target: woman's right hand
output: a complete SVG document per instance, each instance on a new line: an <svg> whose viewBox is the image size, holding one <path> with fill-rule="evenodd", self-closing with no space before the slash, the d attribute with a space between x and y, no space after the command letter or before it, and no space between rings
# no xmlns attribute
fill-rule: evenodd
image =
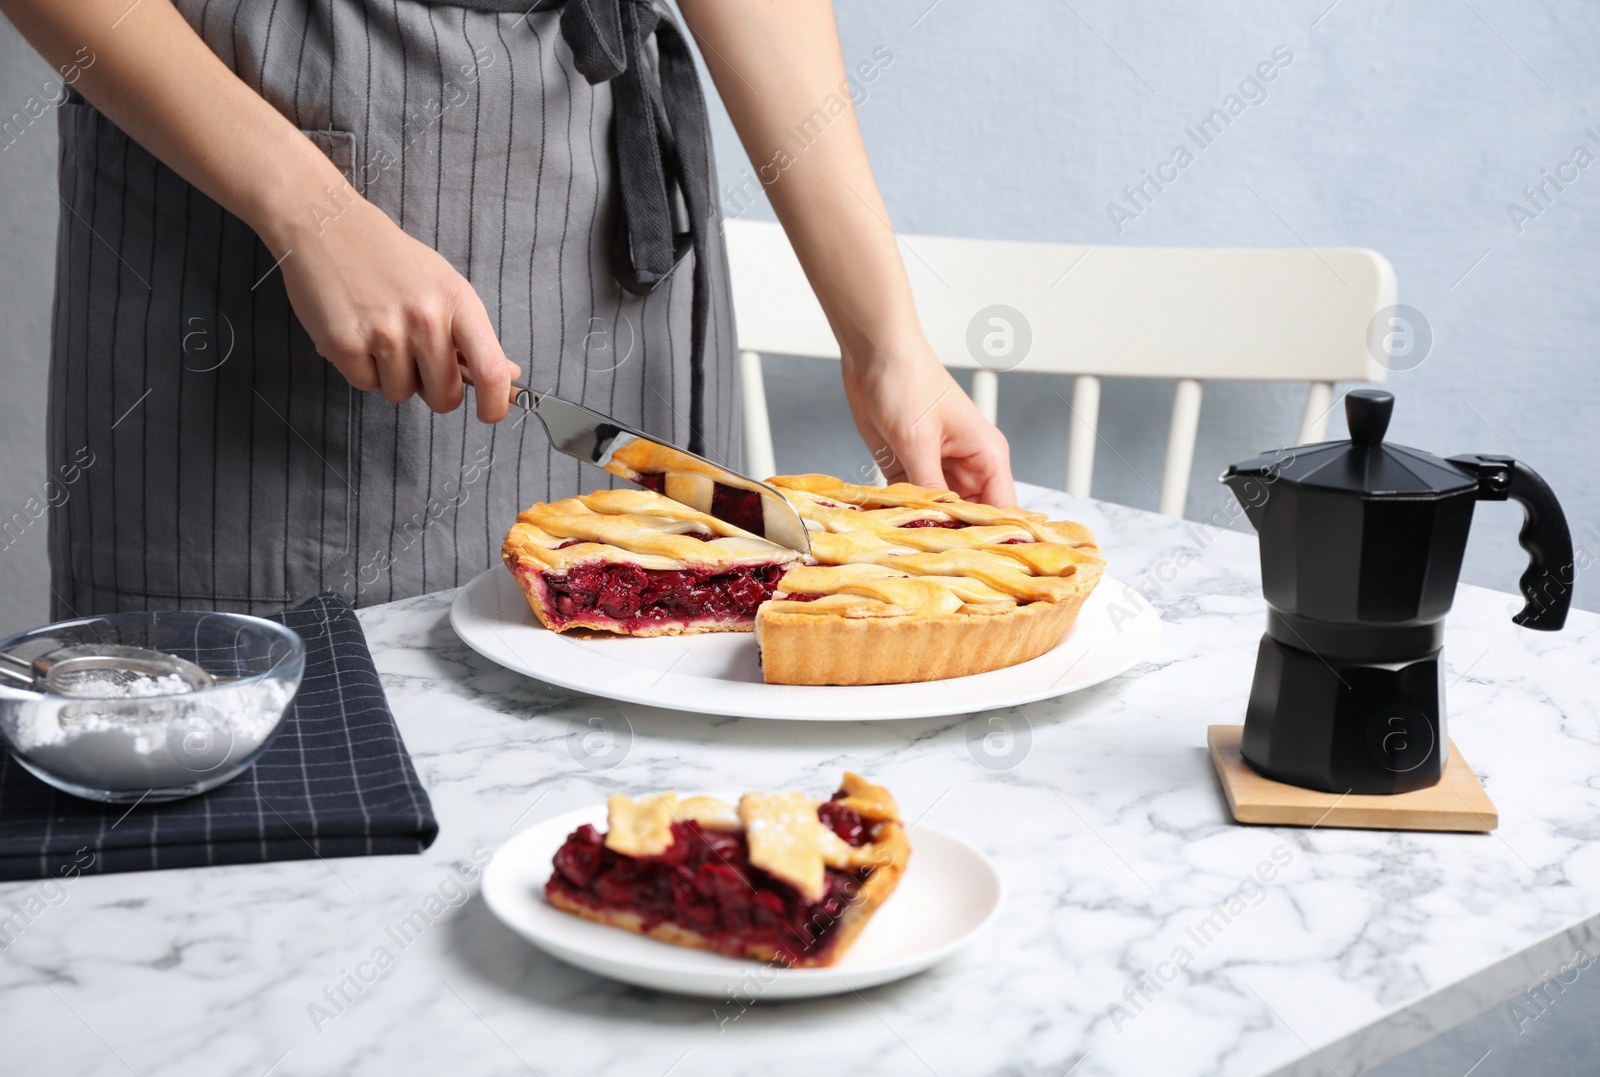
<svg viewBox="0 0 1600 1077"><path fill-rule="evenodd" d="M475 389L478 419L492 423L507 417L511 383L522 371L505 357L484 305L469 282L440 254L401 230L384 212L346 186L339 215L305 213L304 219L264 235L275 256L284 250L280 266L292 307L318 349L358 391L378 390L387 400L398 403L418 394L434 412L450 412L463 402L463 370Z"/></svg>

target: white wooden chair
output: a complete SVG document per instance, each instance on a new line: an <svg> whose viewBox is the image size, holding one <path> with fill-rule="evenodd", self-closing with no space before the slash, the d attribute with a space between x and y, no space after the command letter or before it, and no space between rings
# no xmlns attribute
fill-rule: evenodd
<svg viewBox="0 0 1600 1077"><path fill-rule="evenodd" d="M1323 439L1335 381L1383 381L1386 373L1368 345L1373 316L1395 303L1395 271L1382 255L1367 249L1195 249L1076 245L902 235L901 248L923 328L935 353L947 367L973 369L972 399L992 422L996 417L999 369L1074 375L1064 489L1078 496L1090 495L1102 376L1177 379L1158 507L1167 516L1182 516L1194 453L1204 380L1310 381L1297 443ZM741 361L747 469L762 477L776 472L761 368L761 353L839 359L839 347L780 225L734 219L726 224ZM1018 363L1021 338L1031 333L1031 344ZM1011 309L977 317L996 304Z"/></svg>

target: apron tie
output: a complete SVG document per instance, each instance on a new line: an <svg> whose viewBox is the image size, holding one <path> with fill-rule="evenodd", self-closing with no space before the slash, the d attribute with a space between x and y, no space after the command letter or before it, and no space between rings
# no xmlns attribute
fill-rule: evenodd
<svg viewBox="0 0 1600 1077"><path fill-rule="evenodd" d="M711 300L710 247L713 211L707 112L691 53L675 22L663 18L648 0L567 0L559 19L561 33L573 53L575 66L590 84L612 82L614 103L611 140L621 198L613 249L618 284L633 294L647 295L668 279L690 250L695 254L691 316L691 406L689 451L704 455L704 356ZM682 194L688 217L688 233L675 232L673 214L675 189ZM655 36L660 81L649 78L645 60L650 37Z"/></svg>

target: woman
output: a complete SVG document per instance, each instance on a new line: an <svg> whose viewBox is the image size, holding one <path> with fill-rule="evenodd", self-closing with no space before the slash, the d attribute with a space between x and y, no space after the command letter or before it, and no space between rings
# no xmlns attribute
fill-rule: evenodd
<svg viewBox="0 0 1600 1077"><path fill-rule="evenodd" d="M686 40L664 4L633 0L481 0L447 5L408 0L0 0L0 7L40 52L75 80L61 113L60 222L49 410L51 468L78 467L72 496L52 509L50 551L57 616L187 604L262 613L331 587L365 604L458 585L494 561L502 532L522 506L599 487L601 476L551 451L539 427L508 416L508 385L517 377L738 467L735 342L705 115ZM886 475L1008 505L1014 500L1005 443L938 364L920 333L898 249L848 108L767 189L840 342L851 415ZM680 6L751 159L766 163L785 142L784 129L834 97L846 78L829 3L681 0Z"/></svg>

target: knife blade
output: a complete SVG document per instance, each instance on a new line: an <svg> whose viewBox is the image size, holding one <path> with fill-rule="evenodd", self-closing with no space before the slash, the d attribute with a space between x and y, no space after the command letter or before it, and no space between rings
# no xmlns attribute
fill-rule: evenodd
<svg viewBox="0 0 1600 1077"><path fill-rule="evenodd" d="M513 383L510 402L538 417L554 447L565 455L597 467L699 511L810 557L810 545L805 523L788 501L772 486L745 476L581 405Z"/></svg>

